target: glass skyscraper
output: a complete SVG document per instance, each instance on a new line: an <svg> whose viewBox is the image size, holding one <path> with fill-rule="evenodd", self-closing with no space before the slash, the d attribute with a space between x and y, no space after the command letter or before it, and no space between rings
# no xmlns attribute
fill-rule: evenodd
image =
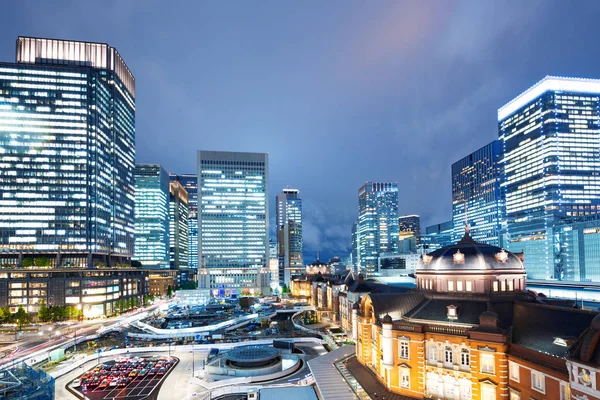
<svg viewBox="0 0 600 400"><path fill-rule="evenodd" d="M578 217L597 214L600 209L600 80L554 77L548 76L498 110L499 138L502 147L503 179L502 185L505 201L508 236L508 249L517 252L524 250L525 266L529 277L535 279L564 279L564 269L557 225L563 218Z"/></svg>
<svg viewBox="0 0 600 400"><path fill-rule="evenodd" d="M359 199L357 237L359 265L359 270L370 276L377 274L378 257L380 253L392 253L398 251L398 183L374 182L366 182L359 190Z"/></svg>
<svg viewBox="0 0 600 400"><path fill-rule="evenodd" d="M453 218L453 242L458 242L464 234L467 215L470 228L470 236L478 242L502 247L502 229L503 213L501 192L500 143L496 140L456 162L452 166L452 196Z"/></svg>
<svg viewBox="0 0 600 400"><path fill-rule="evenodd" d="M287 188L276 196L276 211L277 231L279 270L279 284L283 286L283 284L289 285L291 276L304 272L303 253L302 222L302 200L299 196L299 190Z"/></svg>
<svg viewBox="0 0 600 400"><path fill-rule="evenodd" d="M453 221L448 221L442 223L433 225L426 227L424 235L421 235L421 242L420 246L426 254L443 247L454 244L453 239ZM463 232L464 234L464 227Z"/></svg>
<svg viewBox="0 0 600 400"><path fill-rule="evenodd" d="M5 265L22 264L22 255L29 255L49 266L81 267L127 263L134 252L135 80L117 50L106 44L23 37L17 39L16 63L0 63L0 194L0 253Z"/></svg>
<svg viewBox="0 0 600 400"><path fill-rule="evenodd" d="M180 272L179 282L184 282L188 280L188 267L189 251L189 236L188 217L189 213L188 206L188 193L179 181L170 181L170 193L169 208L170 222L169 226L170 238L170 265L172 269L176 269Z"/></svg>
<svg viewBox="0 0 600 400"><path fill-rule="evenodd" d="M269 261L268 210L268 157L266 153L253 153L206 151L198 151L198 219L199 287L212 289L213 295L224 296L235 294L269 290L269 276L268 265Z"/></svg>
<svg viewBox="0 0 600 400"><path fill-rule="evenodd" d="M178 175L174 174L170 174L170 180L178 180L188 193L188 205L189 211L188 218L189 240L189 258L188 265L190 269L196 270L198 267L198 185L197 176L194 174L184 174Z"/></svg>
<svg viewBox="0 0 600 400"><path fill-rule="evenodd" d="M170 238L169 225L170 218L169 213L169 178L167 172L158 164L137 164L135 171L135 249L133 259L139 261L145 268L169 268L170 264L169 259Z"/></svg>
<svg viewBox="0 0 600 400"><path fill-rule="evenodd" d="M398 222L399 240L398 249L400 253L412 252L416 252L418 244L420 244L420 237L421 233L420 226L420 215L406 215L398 217Z"/></svg>

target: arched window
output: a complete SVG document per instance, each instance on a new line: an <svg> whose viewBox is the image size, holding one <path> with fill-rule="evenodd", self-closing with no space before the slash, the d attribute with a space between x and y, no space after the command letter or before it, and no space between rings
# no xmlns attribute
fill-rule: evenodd
<svg viewBox="0 0 600 400"><path fill-rule="evenodd" d="M453 352L452 347L448 346L446 346L444 351L445 357L444 359L446 364L452 364L453 362Z"/></svg>
<svg viewBox="0 0 600 400"><path fill-rule="evenodd" d="M466 348L462 348L464 349L461 349L461 366L464 367L469 367L470 365L470 350Z"/></svg>

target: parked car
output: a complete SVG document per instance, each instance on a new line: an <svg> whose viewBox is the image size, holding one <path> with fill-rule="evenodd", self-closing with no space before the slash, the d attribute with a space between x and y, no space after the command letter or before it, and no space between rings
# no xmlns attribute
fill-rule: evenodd
<svg viewBox="0 0 600 400"><path fill-rule="evenodd" d="M145 376L148 372L148 370L146 369L142 369L139 373L138 375L141 377Z"/></svg>
<svg viewBox="0 0 600 400"><path fill-rule="evenodd" d="M72 387L76 388L81 386L81 379L74 379L72 383Z"/></svg>
<svg viewBox="0 0 600 400"><path fill-rule="evenodd" d="M98 386L98 388L106 388L108 386L109 382L107 379L104 379Z"/></svg>

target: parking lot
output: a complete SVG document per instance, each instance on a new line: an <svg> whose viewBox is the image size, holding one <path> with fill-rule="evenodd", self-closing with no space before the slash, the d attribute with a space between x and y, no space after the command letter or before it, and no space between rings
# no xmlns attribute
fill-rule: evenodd
<svg viewBox="0 0 600 400"><path fill-rule="evenodd" d="M85 397L92 400L130 399L142 400L146 399L151 400L157 397L158 389L164 380L178 362L178 358L163 356L123 358L101 364L83 374L69 384L72 390L77 391L80 397Z"/></svg>

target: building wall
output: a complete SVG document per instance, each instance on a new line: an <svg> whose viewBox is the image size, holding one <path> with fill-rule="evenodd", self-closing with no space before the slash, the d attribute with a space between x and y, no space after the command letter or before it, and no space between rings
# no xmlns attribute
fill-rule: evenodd
<svg viewBox="0 0 600 400"><path fill-rule="evenodd" d="M503 193L506 203L506 213L508 233L508 250L515 251L525 250L526 257L525 264L529 278L535 279L560 279L562 275L561 260L552 253L555 242L554 226L562 217L576 217L598 214L600 201L600 80L546 77L531 88L498 110L499 139L503 154Z"/></svg>
<svg viewBox="0 0 600 400"><path fill-rule="evenodd" d="M548 399L549 400L565 400L570 399L569 377L565 369L565 373L560 373L555 369L547 368L541 365L513 355L508 355L509 365L508 369L510 400ZM544 356L538 354L536 358L541 358ZM541 388L536 382L542 382ZM562 367L564 368L564 361L561 360Z"/></svg>
<svg viewBox="0 0 600 400"><path fill-rule="evenodd" d="M499 142L496 140L452 164L452 200L453 222L453 242L457 242L463 237L467 214L469 224L471 228L470 235L478 242L498 246L502 246L501 234L503 217L503 204L501 198L501 187L500 147Z"/></svg>
<svg viewBox="0 0 600 400"><path fill-rule="evenodd" d="M170 180L179 180L180 184L184 187L188 194L188 210L189 208L188 221L189 238L188 253L189 253L188 268L196 270L198 267L198 184L197 175L193 174L184 174L178 175L174 174L170 174Z"/></svg>
<svg viewBox="0 0 600 400"><path fill-rule="evenodd" d="M289 285L292 274L291 271L304 267L303 258L303 240L302 217L302 200L299 196L299 191L295 189L284 189L276 198L276 214L279 268L279 285Z"/></svg>
<svg viewBox="0 0 600 400"><path fill-rule="evenodd" d="M153 268L169 268L169 250L170 246L169 225L169 182L167 173L159 164L136 164L135 204L135 225L136 229L134 259L141 262L144 267Z"/></svg>
<svg viewBox="0 0 600 400"><path fill-rule="evenodd" d="M241 153L206 151L198 151L199 217L198 223L199 235L199 264L202 270L208 273L212 271L223 271L216 275L227 276L226 271L250 268L258 271L268 267L269 254L268 199L268 156L264 153ZM208 286L204 288L214 289L227 288L218 283L219 286ZM218 284L208 279L205 284ZM264 286L269 287L269 282Z"/></svg>
<svg viewBox="0 0 600 400"><path fill-rule="evenodd" d="M109 45L33 38L19 38L17 42L18 63L0 63L0 123L8 134L0 136L0 145L6 152L0 167L3 212L0 218L0 250L9 253L42 254L50 255L61 252L64 267L88 267L100 262L110 265L128 261L134 251L134 222L135 104L135 86L133 77L116 50ZM61 50L66 49L88 49L80 54ZM63 66L68 56L70 67ZM64 216L69 216L69 223L65 223ZM41 57L44 64L36 64ZM99 58L86 59L93 55Z"/></svg>

